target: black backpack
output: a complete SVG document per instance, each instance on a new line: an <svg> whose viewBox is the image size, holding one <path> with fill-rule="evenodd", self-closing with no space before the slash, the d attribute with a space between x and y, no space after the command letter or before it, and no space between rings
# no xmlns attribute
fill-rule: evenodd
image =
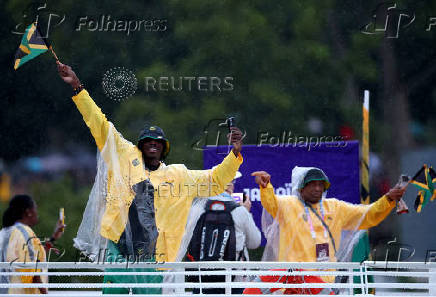
<svg viewBox="0 0 436 297"><path fill-rule="evenodd" d="M187 252L187 258L191 261L236 261L236 240L234 224L231 213L234 209L240 205L233 201L209 200L206 204L205 211L200 217L195 227Z"/></svg>

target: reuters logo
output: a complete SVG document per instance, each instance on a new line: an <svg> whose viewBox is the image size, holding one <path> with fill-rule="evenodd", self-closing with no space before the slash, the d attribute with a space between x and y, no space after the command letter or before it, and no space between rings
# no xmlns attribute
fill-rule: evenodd
<svg viewBox="0 0 436 297"><path fill-rule="evenodd" d="M105 72L103 77L102 84L103 89L106 96L112 99L117 101L121 101L135 94L137 89L138 85L136 77L132 71L127 69L123 67L114 67Z"/></svg>

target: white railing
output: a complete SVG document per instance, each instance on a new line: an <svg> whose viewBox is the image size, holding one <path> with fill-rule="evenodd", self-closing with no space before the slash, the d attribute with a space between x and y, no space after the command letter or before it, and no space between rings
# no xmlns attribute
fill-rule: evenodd
<svg viewBox="0 0 436 297"><path fill-rule="evenodd" d="M259 288L266 292L271 288L287 289L292 288L304 289L317 288L325 288L319 296L328 296L328 291L334 290L344 296L352 296L355 289L359 289L360 296L372 296L372 289L376 289L376 293L388 296L413 296L417 295L436 296L436 262L373 262L369 261L361 263L335 262L312 263L306 262L301 263L279 262L191 262L169 263L107 263L76 262L14 263L0 262L0 269L6 269L10 272L2 272L4 276L42 275L50 277L50 282L46 284L0 283L0 288L48 288L51 296L90 296L101 295L102 288L123 288L131 292L139 288L162 288L162 295L155 296L192 296L192 289L223 288L226 294L221 296L231 295L232 288ZM267 276L301 276L308 276L310 275L330 279L341 277L344 282L290 283L253 281L256 277ZM115 275L130 276L161 276L165 282L145 283L138 282L126 283L103 283L102 277ZM187 275L191 276L208 275L225 275L225 281L213 283L189 282L184 280ZM14 269L43 269L37 272L19 272ZM133 271L129 268L148 268L152 271ZM245 276L244 281L238 280L232 280L232 276ZM221 270L205 271L201 269L219 269ZM109 294L111 297L124 295ZM14 296L13 294L7 295L0 294L0 296ZM374 279L371 283L370 278Z"/></svg>

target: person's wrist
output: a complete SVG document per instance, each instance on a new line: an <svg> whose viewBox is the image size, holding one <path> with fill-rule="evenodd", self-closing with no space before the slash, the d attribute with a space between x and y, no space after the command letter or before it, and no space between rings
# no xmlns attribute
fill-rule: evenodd
<svg viewBox="0 0 436 297"><path fill-rule="evenodd" d="M77 85L77 86L73 88L73 95L75 96L79 94L84 88L83 83L82 85L79 81L79 85Z"/></svg>
<svg viewBox="0 0 436 297"><path fill-rule="evenodd" d="M385 195L386 197L389 202L393 202L395 200L391 198L390 195L387 194Z"/></svg>
<svg viewBox="0 0 436 297"><path fill-rule="evenodd" d="M70 84L73 89L74 90L78 88L82 85L79 79L77 78L75 78L72 82L71 84Z"/></svg>

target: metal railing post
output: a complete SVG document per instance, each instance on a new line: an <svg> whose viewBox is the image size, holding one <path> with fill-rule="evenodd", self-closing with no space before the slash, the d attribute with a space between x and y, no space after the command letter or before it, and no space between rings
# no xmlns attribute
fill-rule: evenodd
<svg viewBox="0 0 436 297"><path fill-rule="evenodd" d="M351 274L348 279L348 283L351 284L355 283L354 282L354 270L352 268L348 268L348 272L351 273ZM349 291L349 295L353 295L354 289L355 288L351 287L347 290Z"/></svg>
<svg viewBox="0 0 436 297"><path fill-rule="evenodd" d="M176 294L185 294L185 285L184 287L185 280L185 276L183 275L176 275L175 278L175 282L179 284L181 284L181 286L176 288L175 291ZM178 269L178 268L174 270L177 272L182 272L186 270L182 268Z"/></svg>
<svg viewBox="0 0 436 297"><path fill-rule="evenodd" d="M365 289L364 278L363 267L364 263L360 264L359 271L360 277L361 293L365 295L367 294L366 290Z"/></svg>
<svg viewBox="0 0 436 297"><path fill-rule="evenodd" d="M233 271L229 268L226 268L226 272L227 272L225 276L225 280L226 284L230 283L232 282L232 278L231 271ZM226 287L225 290L225 294L227 295L231 295L231 291L232 291L231 287Z"/></svg>
<svg viewBox="0 0 436 297"><path fill-rule="evenodd" d="M436 294L436 287L430 285L435 285L436 283L436 268L429 268L429 275L430 273L428 280L430 286L429 287L429 295L431 296L435 296Z"/></svg>

